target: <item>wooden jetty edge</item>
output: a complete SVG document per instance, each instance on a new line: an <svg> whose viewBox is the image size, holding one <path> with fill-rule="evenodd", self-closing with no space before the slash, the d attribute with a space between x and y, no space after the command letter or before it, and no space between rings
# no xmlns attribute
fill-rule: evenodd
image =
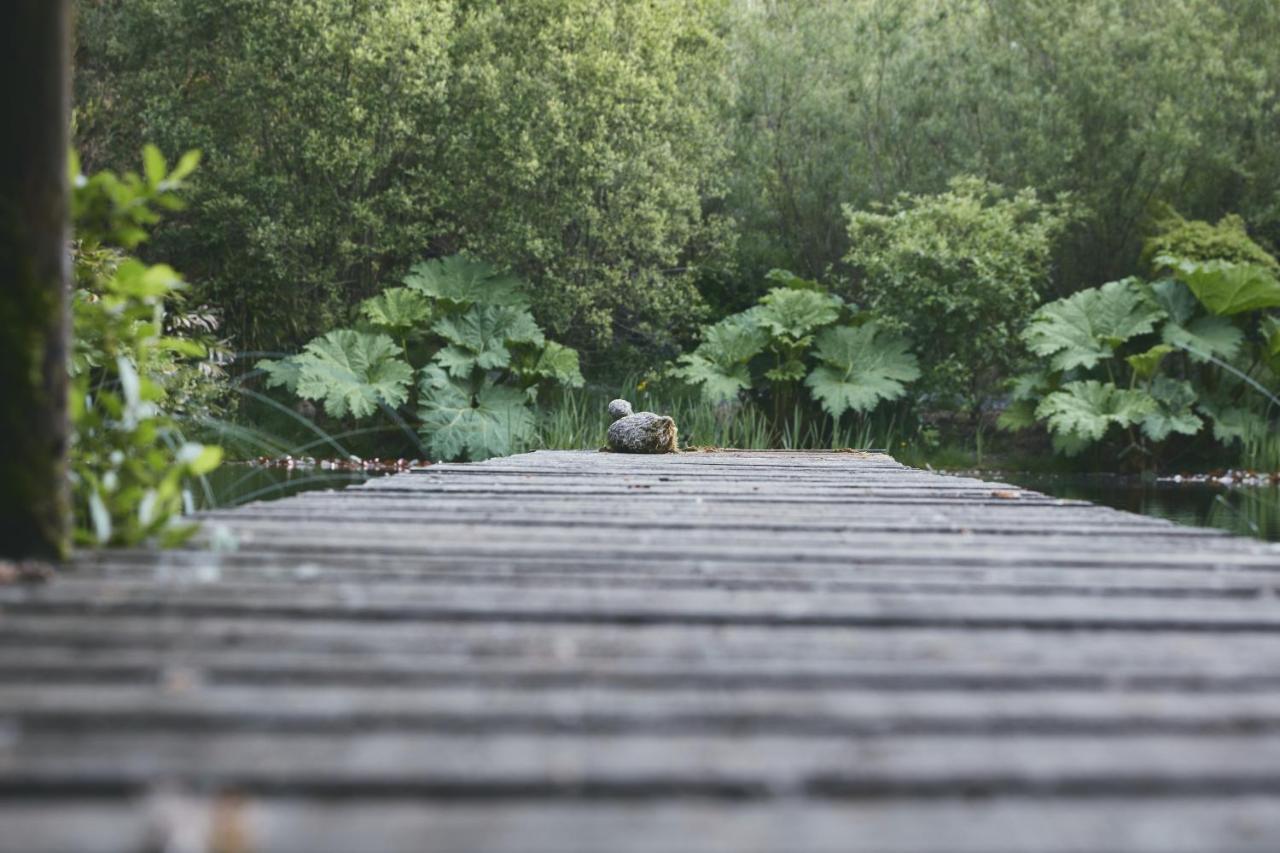
<svg viewBox="0 0 1280 853"><path fill-rule="evenodd" d="M0 587L0 851L585 851L1270 851L1280 845L1280 548L984 481L914 471L879 453L733 452L637 457L591 452L538 452L476 464L438 465L348 488L205 514L201 539L183 550L89 553L51 584Z"/></svg>

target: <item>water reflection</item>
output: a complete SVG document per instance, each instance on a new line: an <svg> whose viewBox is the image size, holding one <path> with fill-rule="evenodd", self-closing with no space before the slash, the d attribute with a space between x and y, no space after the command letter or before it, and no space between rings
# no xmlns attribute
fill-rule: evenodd
<svg viewBox="0 0 1280 853"><path fill-rule="evenodd" d="M233 506L257 500L273 500L306 491L321 489L336 489L368 480L372 474L362 471L342 471L313 468L298 468L292 469L232 463L221 466L205 478L204 486L195 490L194 496L199 509Z"/></svg>
<svg viewBox="0 0 1280 853"><path fill-rule="evenodd" d="M1132 512L1164 518L1186 525L1211 527L1271 541L1280 541L1280 488L1273 486L1245 486L1230 488L1214 483L1181 483L1144 481L1140 478L1109 475L1052 475L1000 472L999 479L1057 497L1080 499Z"/></svg>

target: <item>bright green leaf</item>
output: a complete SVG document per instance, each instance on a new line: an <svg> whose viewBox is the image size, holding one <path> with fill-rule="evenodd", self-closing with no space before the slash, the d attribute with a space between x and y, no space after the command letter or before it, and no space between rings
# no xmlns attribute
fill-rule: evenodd
<svg viewBox="0 0 1280 853"><path fill-rule="evenodd" d="M1129 356L1125 360L1133 369L1138 378L1147 379L1154 375L1158 369L1160 363L1164 356L1174 351L1174 347L1167 344L1158 344L1142 353Z"/></svg>
<svg viewBox="0 0 1280 853"><path fill-rule="evenodd" d="M421 334L429 327L432 316L432 308L430 300L419 292L406 287L398 287L389 289L362 302L359 307L360 312L370 323L395 335Z"/></svg>
<svg viewBox="0 0 1280 853"><path fill-rule="evenodd" d="M382 404L394 408L406 402L412 378L412 368L403 360L401 348L387 335L340 329L313 340L294 359L299 369L295 392L302 397L323 402L326 413L334 417L343 417L349 414L357 418L372 415Z"/></svg>
<svg viewBox="0 0 1280 853"><path fill-rule="evenodd" d="M1213 356L1228 360L1234 358L1244 340L1244 335L1231 321L1224 317L1211 315L1198 317L1185 327L1172 322L1167 323L1162 331L1162 338L1166 343L1186 351L1193 360L1202 362Z"/></svg>
<svg viewBox="0 0 1280 853"><path fill-rule="evenodd" d="M1041 307L1033 316L1022 337L1034 354L1051 357L1051 365L1058 370L1068 370L1077 367L1091 368L1112 355L1117 347L1134 337L1151 331L1166 313L1147 299L1135 279L1125 279L1080 292Z"/></svg>
<svg viewBox="0 0 1280 853"><path fill-rule="evenodd" d="M904 383L915 380L920 374L916 358L908 350L905 340L885 332L874 322L858 327L840 327L826 329L817 336L815 354L821 364L811 372L805 383L822 406L836 420L846 411L868 412L881 401L897 399L905 393Z"/></svg>
<svg viewBox="0 0 1280 853"><path fill-rule="evenodd" d="M527 301L523 293L523 282L513 274L501 271L489 264L459 254L416 264L403 281L406 286L426 296L464 306L475 304L493 306L527 306Z"/></svg>
<svg viewBox="0 0 1280 853"><path fill-rule="evenodd" d="M153 189L158 188L167 176L167 166L164 156L155 145L147 144L143 150L144 173L148 184Z"/></svg>
<svg viewBox="0 0 1280 853"><path fill-rule="evenodd" d="M474 460L509 454L532 439L535 426L535 419L526 395L521 389L495 384L485 378L474 394L468 383L455 379L436 366L423 369L419 384L421 432L435 458L445 460L464 458Z"/></svg>
<svg viewBox="0 0 1280 853"><path fill-rule="evenodd" d="M759 307L753 316L756 322L775 336L799 339L813 331L838 319L843 302L839 297L803 289L774 288L761 298Z"/></svg>
<svg viewBox="0 0 1280 853"><path fill-rule="evenodd" d="M540 354L532 371L535 375L551 379L566 386L575 388L582 387L584 381L580 368L579 354L576 350L549 340Z"/></svg>
<svg viewBox="0 0 1280 853"><path fill-rule="evenodd" d="M1231 315L1247 311L1280 307L1280 281L1271 270L1261 265L1214 260L1208 261L1194 261L1161 255L1156 262L1174 270L1207 309L1217 315Z"/></svg>
<svg viewBox="0 0 1280 853"><path fill-rule="evenodd" d="M1139 422L1157 409L1156 401L1145 391L1117 388L1114 384L1088 380L1067 383L1059 390L1049 394L1041 401L1036 411L1037 418L1046 421L1049 428L1055 434L1071 435L1088 442L1099 441L1112 425L1126 427Z"/></svg>

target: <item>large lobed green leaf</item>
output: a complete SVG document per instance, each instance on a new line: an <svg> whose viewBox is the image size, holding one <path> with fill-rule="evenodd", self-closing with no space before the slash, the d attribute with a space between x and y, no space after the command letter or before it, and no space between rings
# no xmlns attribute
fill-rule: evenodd
<svg viewBox="0 0 1280 853"><path fill-rule="evenodd" d="M1197 399L1196 391L1189 382L1160 375L1150 386L1150 393L1156 404L1156 408L1141 421L1142 431L1153 441L1162 441L1173 433L1196 435L1203 424L1202 419L1191 410Z"/></svg>
<svg viewBox="0 0 1280 853"><path fill-rule="evenodd" d="M525 392L517 388L496 384L485 377L474 391L470 382L457 380L437 366L429 366L422 371L419 384L419 404L420 430L434 458L441 460L469 459L475 460L510 454L533 438L535 419Z"/></svg>
<svg viewBox="0 0 1280 853"><path fill-rule="evenodd" d="M1125 279L1080 292L1041 307L1033 316L1023 335L1024 340L1034 354L1050 358L1051 365L1058 370L1068 370L1077 367L1090 368L1112 355L1117 347L1135 336L1152 331L1156 323L1165 316L1165 311L1147 299L1136 279Z"/></svg>
<svg viewBox="0 0 1280 853"><path fill-rule="evenodd" d="M334 417L368 417L384 405L394 408L407 401L413 370L403 359L401 348L386 334L339 329L313 340L292 361L296 370L294 389L299 396L322 402L326 413ZM279 370L273 379L289 379L290 370Z"/></svg>
<svg viewBox="0 0 1280 853"><path fill-rule="evenodd" d="M534 375L555 381L568 387L576 388L584 386L584 379L581 373L579 355L576 350L553 341L547 341L532 370Z"/></svg>
<svg viewBox="0 0 1280 853"><path fill-rule="evenodd" d="M403 282L406 286L428 297L444 300L459 306L474 305L527 307L527 301L523 291L523 283L520 278L482 261L457 254L451 256L419 263L413 266Z"/></svg>
<svg viewBox="0 0 1280 853"><path fill-rule="evenodd" d="M435 356L436 362L455 376L465 377L474 369L490 370L506 368L511 364L511 354L508 345L527 342L541 347L546 339L526 308L514 306L473 305L462 314L440 318L432 327L433 331L450 343Z"/></svg>
<svg viewBox="0 0 1280 853"><path fill-rule="evenodd" d="M800 340L818 328L837 321L843 302L839 297L811 290L779 287L772 289L760 299L760 307L752 314L755 321L775 336Z"/></svg>
<svg viewBox="0 0 1280 853"><path fill-rule="evenodd" d="M1037 407L1036 417L1045 421L1052 432L1065 437L1078 448L1101 439L1112 425L1126 427L1138 423L1158 410L1157 402L1145 391L1117 388L1114 384L1088 380L1067 383L1059 390L1047 395Z"/></svg>
<svg viewBox="0 0 1280 853"><path fill-rule="evenodd" d="M429 327L433 314L431 301L421 293L405 286L389 289L362 302L359 308L360 313L372 324L395 335L420 335Z"/></svg>
<svg viewBox="0 0 1280 853"><path fill-rule="evenodd" d="M858 327L839 327L826 329L817 335L815 353L821 364L812 371L805 382L815 397L832 417L837 419L846 411L868 412L884 400L896 399L905 393L904 383L915 380L920 374L916 357L908 351L906 340L886 332L875 322Z"/></svg>
<svg viewBox="0 0 1280 853"><path fill-rule="evenodd" d="M1280 307L1280 283L1273 271L1262 265L1221 260L1197 261L1163 255L1156 259L1157 263L1174 271L1208 310L1218 315L1232 315L1246 311Z"/></svg>
<svg viewBox="0 0 1280 853"><path fill-rule="evenodd" d="M768 342L768 334L755 323L755 309L729 317L707 328L702 342L693 353L681 356L678 367L671 371L672 375L698 387L704 400L713 403L735 398L741 391L750 387L752 383L748 362L762 351Z"/></svg>

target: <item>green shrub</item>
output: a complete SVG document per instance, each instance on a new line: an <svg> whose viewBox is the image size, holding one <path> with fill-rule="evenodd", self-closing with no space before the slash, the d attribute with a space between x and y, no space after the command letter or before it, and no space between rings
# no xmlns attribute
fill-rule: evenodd
<svg viewBox="0 0 1280 853"><path fill-rule="evenodd" d="M756 398L770 397L776 430L781 435L784 419L802 403L819 406L837 426L845 412L868 415L882 402L895 400L905 395L905 385L920 376L915 356L910 353L903 338L816 284L776 269L768 277L775 284L754 306L703 329L701 344L670 368L667 374L697 389L706 404L713 405L736 400L751 391Z"/></svg>
<svg viewBox="0 0 1280 853"><path fill-rule="evenodd" d="M144 138L171 149L198 147L207 153L192 214L156 235L160 253L179 251L202 296L224 307L228 331L244 351L288 351L345 321L353 307L417 259L466 251L518 270L536 285L528 294L534 312L560 336L607 346L616 329L639 341L669 343L672 328L691 328L690 307L698 302L692 266L717 256L730 241L722 218L703 211L717 195L724 148L716 95L725 85L715 3L684 0L601 4L590 0L308 0L131 0L125 3L80 0L77 33L77 132L90 162L111 165L130 155Z"/></svg>
<svg viewBox="0 0 1280 853"><path fill-rule="evenodd" d="M1165 209L1155 222L1155 233L1147 239L1144 246L1142 260L1149 267L1156 265L1156 258L1163 255L1198 261L1216 260L1264 266L1274 271L1280 270L1280 262L1249 237L1243 218L1230 213L1214 224L1198 220L1186 220L1173 209Z"/></svg>
<svg viewBox="0 0 1280 853"><path fill-rule="evenodd" d="M1052 242L1067 220L1062 206L1042 203L1030 189L1007 195L1001 187L970 176L953 179L947 192L935 195L904 195L881 209L860 212L845 206L851 248L845 259L859 273L854 292L891 330L906 335L920 347L923 376L919 387L939 406L960 405L976 410L983 407L1019 356L1017 333L1038 301L1038 290L1048 279Z"/></svg>
<svg viewBox="0 0 1280 853"><path fill-rule="evenodd" d="M132 545L154 540L166 545L184 539L194 528L177 522L180 515L191 508L191 482L219 465L221 449L185 440L173 411L205 404L212 398L196 362L208 354L205 344L168 327L166 309L187 286L168 265L147 265L124 254L146 239L146 227L158 220L157 208L177 209L182 205L177 192L198 163L198 155L189 152L172 171L153 146L144 151L145 173L81 175L77 158L71 164L73 218L76 222L75 289L72 300L74 348L70 364L72 440L70 452L77 542L101 545Z"/></svg>
<svg viewBox="0 0 1280 853"><path fill-rule="evenodd" d="M1021 335L1029 349L1044 361L1045 368L1014 380L1010 404L1001 417L1001 425L1016 430L1043 422L1059 451L1072 456L1099 442L1120 438L1123 453L1137 452L1143 468L1167 455L1173 443L1195 441L1220 447L1242 443L1254 454L1280 413L1275 391L1280 385L1280 320L1270 312L1280 307L1280 281L1271 265L1219 259L1195 260L1159 254L1152 263L1164 275L1153 283L1130 277L1047 304L1037 311ZM1187 228L1198 233L1209 233L1203 228Z"/></svg>
<svg viewBox="0 0 1280 853"><path fill-rule="evenodd" d="M415 265L399 287L390 288L360 304L356 327L333 330L309 342L300 354L284 359L260 361L269 387L283 387L300 398L318 402L331 418L363 420L385 413L397 419L401 409L411 414L433 459L479 459L508 454L531 444L535 433L534 404L541 392L583 385L577 352L546 338L529 311L524 282L512 274L460 254Z"/></svg>

